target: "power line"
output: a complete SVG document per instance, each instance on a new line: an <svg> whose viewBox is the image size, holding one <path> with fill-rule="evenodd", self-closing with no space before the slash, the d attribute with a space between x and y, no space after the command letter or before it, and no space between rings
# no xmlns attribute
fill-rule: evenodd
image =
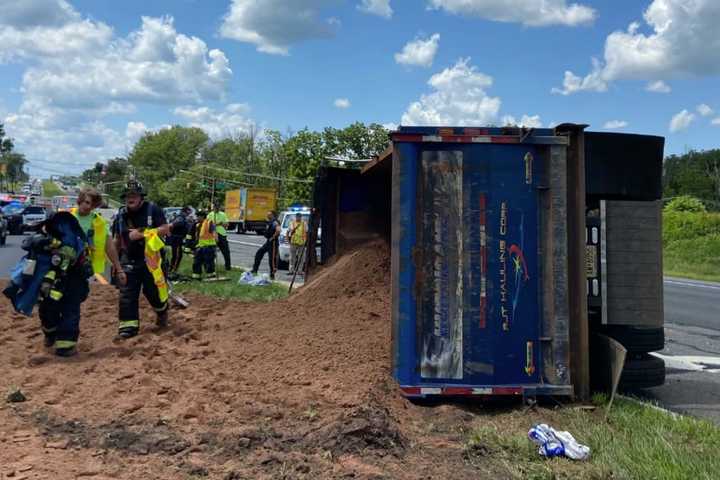
<svg viewBox="0 0 720 480"><path fill-rule="evenodd" d="M311 180L307 180L285 177L277 177L268 175L247 173L239 172L209 165L202 165L206 168L221 171L229 172L238 175L248 176L267 179L280 181L283 182L306 183L311 184L315 182Z"/></svg>

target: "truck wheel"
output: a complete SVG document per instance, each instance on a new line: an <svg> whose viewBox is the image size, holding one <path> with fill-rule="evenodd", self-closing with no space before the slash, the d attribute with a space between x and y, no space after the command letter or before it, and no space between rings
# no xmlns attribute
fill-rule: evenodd
<svg viewBox="0 0 720 480"><path fill-rule="evenodd" d="M609 326L604 328L601 332L611 337L619 342L627 349L629 353L646 353L654 351L659 351L664 349L664 329L661 327L646 327L626 326Z"/></svg>
<svg viewBox="0 0 720 480"><path fill-rule="evenodd" d="M623 391L630 391L663 385L665 381L665 367L664 360L647 354L631 355L626 361L620 381L619 385L619 389Z"/></svg>

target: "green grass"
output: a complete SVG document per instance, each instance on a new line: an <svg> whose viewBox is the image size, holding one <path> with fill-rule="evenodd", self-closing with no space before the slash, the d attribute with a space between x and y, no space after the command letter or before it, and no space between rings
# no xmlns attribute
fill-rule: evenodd
<svg viewBox="0 0 720 480"><path fill-rule="evenodd" d="M226 273L220 266L217 271L221 277L230 277L228 281L216 282L186 281L174 285L174 290L179 293L193 291L207 296L251 302L269 302L287 297L288 288L282 284L274 283L268 286L253 286L237 284L239 279L243 272L239 270L234 270ZM192 273L192 256L185 255L180 267L180 274L184 277L189 277Z"/></svg>
<svg viewBox="0 0 720 480"><path fill-rule="evenodd" d="M707 281L720 281L720 214L714 213L700 213L666 212L663 216L664 274L668 275Z"/></svg>
<svg viewBox="0 0 720 480"><path fill-rule="evenodd" d="M531 425L527 417L510 414L497 416L471 432L465 445L465 459L486 474L502 472L502 478L525 479L628 479L657 480L716 479L720 468L720 456L716 454L720 441L720 429L708 422L687 417L673 416L641 403L617 398L606 421L604 417L607 397L601 395L593 398L598 408L594 411L569 408L558 411L541 411L539 417L557 429L569 431L580 442L591 447L591 460L581 462L564 459L545 459L539 456L536 446L527 439L527 431Z"/></svg>
<svg viewBox="0 0 720 480"><path fill-rule="evenodd" d="M44 197L50 197L62 195L66 193L58 187L56 183L50 180L43 180L42 184L43 194Z"/></svg>

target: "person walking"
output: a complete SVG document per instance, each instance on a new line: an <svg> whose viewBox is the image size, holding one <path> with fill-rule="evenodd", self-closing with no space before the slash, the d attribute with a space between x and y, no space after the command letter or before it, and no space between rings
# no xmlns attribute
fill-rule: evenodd
<svg viewBox="0 0 720 480"><path fill-rule="evenodd" d="M102 203L102 196L96 189L87 187L80 190L78 194L77 205L69 211L75 216L88 241L90 258L95 276L104 275L106 266L106 259L110 260L113 270L117 273L116 277L120 284L124 284L127 279L123 271L115 245L110 239L110 225L96 210Z"/></svg>
<svg viewBox="0 0 720 480"><path fill-rule="evenodd" d="M304 270L303 265L305 256L303 251L307 240L307 224L303 219L302 215L299 211L289 226L288 233L288 237L290 245L290 251L291 257L288 274L291 275L295 274L295 268L299 269L297 273L301 275Z"/></svg>
<svg viewBox="0 0 720 480"><path fill-rule="evenodd" d="M28 243L28 251L35 249L30 244L40 245L55 242L58 249L50 256L61 258L59 263L48 262L49 268L41 281L38 312L44 337L45 347L54 348L55 355L61 357L70 357L77 354L77 344L80 334L81 304L89 297L89 286L88 279L93 276L93 271L86 236L75 217L67 211L55 214L43 224L42 233L33 236Z"/></svg>
<svg viewBox="0 0 720 480"><path fill-rule="evenodd" d="M126 205L121 207L115 219L112 229L113 236L120 258L121 270L127 277L126 283L120 286L119 309L119 335L123 338L131 338L139 333L139 297L141 290L157 315L156 326L165 327L168 322L168 287L162 267L162 255L165 244L162 239L171 233L171 228L166 220L162 209L153 203L145 200L145 192L141 183L135 180L129 180L122 195Z"/></svg>
<svg viewBox="0 0 720 480"><path fill-rule="evenodd" d="M194 256L192 278L198 280L202 279L203 267L209 278L216 278L215 262L216 258L216 248L218 236L214 223L209 219L209 215L204 212L197 212L198 218L196 232L196 248Z"/></svg>
<svg viewBox="0 0 720 480"><path fill-rule="evenodd" d="M190 233L190 222L188 218L191 212L190 206L185 206L173 220L171 226L171 233L168 238L168 242L171 247L171 259L169 268L168 277L177 277L179 267L183 257L183 247L186 236Z"/></svg>
<svg viewBox="0 0 720 480"><path fill-rule="evenodd" d="M219 202L214 205L214 210L208 214L207 219L215 225L217 236L217 246L223 256L225 271L229 271L232 269L230 251L227 236L228 219L225 213L221 210Z"/></svg>
<svg viewBox="0 0 720 480"><path fill-rule="evenodd" d="M277 260L279 245L278 239L281 231L281 228L277 220L277 214L273 211L269 211L267 215L267 222L264 234L266 241L258 250L255 256L252 274L257 275L260 264L265 254L268 254L268 260L270 271L270 278L274 281L277 268Z"/></svg>

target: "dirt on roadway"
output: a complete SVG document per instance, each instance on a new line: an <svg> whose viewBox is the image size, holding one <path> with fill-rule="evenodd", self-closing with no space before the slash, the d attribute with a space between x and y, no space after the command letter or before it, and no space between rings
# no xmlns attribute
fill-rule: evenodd
<svg viewBox="0 0 720 480"><path fill-rule="evenodd" d="M129 340L116 340L117 291L109 287L94 286L90 299L84 304L79 356L60 360L43 347L39 321L14 314L4 297L0 303L0 392L0 479L139 479L372 478L404 479L427 478L479 479L479 471L465 460L463 449L469 427L482 421L481 408L446 405L433 408L415 406L400 397L390 375L390 288L388 247L376 242L342 258L290 298L270 304L248 304L189 295L192 305L188 310L173 310L169 329L155 330L151 309L144 305L141 335ZM28 399L21 403L6 403L5 392L18 386Z"/></svg>

